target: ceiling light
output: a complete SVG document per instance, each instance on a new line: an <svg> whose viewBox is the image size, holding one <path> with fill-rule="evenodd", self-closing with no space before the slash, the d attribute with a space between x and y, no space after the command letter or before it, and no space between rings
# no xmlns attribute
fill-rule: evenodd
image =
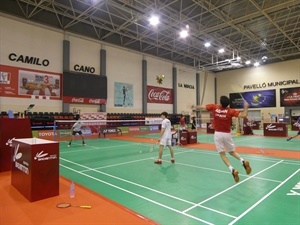
<svg viewBox="0 0 300 225"><path fill-rule="evenodd" d="M250 59L249 61L248 59L245 63L248 65L251 63Z"/></svg>
<svg viewBox="0 0 300 225"><path fill-rule="evenodd" d="M256 67L258 67L260 65L259 62L255 62L254 65Z"/></svg>
<svg viewBox="0 0 300 225"><path fill-rule="evenodd" d="M182 38L186 38L188 35L188 31L186 30L182 30L180 33L180 37Z"/></svg>
<svg viewBox="0 0 300 225"><path fill-rule="evenodd" d="M241 57L237 56L239 57L236 57L237 60L241 60Z"/></svg>
<svg viewBox="0 0 300 225"><path fill-rule="evenodd" d="M219 53L224 53L225 51L223 48L221 49L219 49Z"/></svg>
<svg viewBox="0 0 300 225"><path fill-rule="evenodd" d="M206 46L204 47L210 47L212 45L208 42L207 41L204 45Z"/></svg>
<svg viewBox="0 0 300 225"><path fill-rule="evenodd" d="M159 22L159 17L157 16L152 16L149 20L149 21L152 26L157 26L155 25L159 24L160 20Z"/></svg>

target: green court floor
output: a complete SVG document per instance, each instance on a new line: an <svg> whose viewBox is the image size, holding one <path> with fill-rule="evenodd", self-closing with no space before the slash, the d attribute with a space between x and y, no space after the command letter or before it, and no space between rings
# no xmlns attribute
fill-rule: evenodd
<svg viewBox="0 0 300 225"><path fill-rule="evenodd" d="M68 148L66 142L60 142L60 174L143 215L164 225L225 224L269 224L296 225L300 224L300 161L268 157L255 154L242 156L249 160L253 169L250 175L246 174L240 162L231 158L232 165L240 171L240 183L235 183L230 173L221 160L217 152L209 150L175 147L175 164L171 164L168 149L164 150L163 165L157 165L152 162L157 158L158 148L149 153L150 144L110 139L86 139L87 146L82 146L79 140L73 142L72 147ZM283 138L271 138L260 136L239 136L234 138L237 146L254 146L268 148L292 150L300 152L300 139L294 139L288 142ZM213 136L209 134L198 134L198 142L212 143ZM157 138L157 133L144 136L150 138Z"/></svg>

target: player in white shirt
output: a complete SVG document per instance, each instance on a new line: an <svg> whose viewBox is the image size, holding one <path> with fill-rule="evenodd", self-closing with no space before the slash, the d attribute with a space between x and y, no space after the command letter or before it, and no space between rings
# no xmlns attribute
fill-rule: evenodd
<svg viewBox="0 0 300 225"><path fill-rule="evenodd" d="M171 156L171 162L174 163L175 161L174 156L174 152L173 148L171 144L172 133L171 132L171 123L169 119L167 119L168 115L168 113L166 112L162 112L161 114L161 118L163 119L161 127L161 131L159 141L158 139L159 145L159 154L158 161L157 159L154 163L158 164L162 164L162 158L163 150L165 146L168 146Z"/></svg>
<svg viewBox="0 0 300 225"><path fill-rule="evenodd" d="M84 137L82 133L81 129L83 125L83 124L80 120L79 122L80 116L78 115L76 115L75 118L78 121L76 122L75 122L71 129L71 140L69 142L68 147L70 147L75 135L78 134L81 136L82 140L82 145L86 145L84 139Z"/></svg>

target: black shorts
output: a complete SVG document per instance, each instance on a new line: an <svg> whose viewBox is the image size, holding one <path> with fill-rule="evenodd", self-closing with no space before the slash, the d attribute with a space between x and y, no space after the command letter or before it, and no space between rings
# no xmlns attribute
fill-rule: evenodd
<svg viewBox="0 0 300 225"><path fill-rule="evenodd" d="M82 135L82 131L74 131L73 130L72 135L76 135L77 134Z"/></svg>

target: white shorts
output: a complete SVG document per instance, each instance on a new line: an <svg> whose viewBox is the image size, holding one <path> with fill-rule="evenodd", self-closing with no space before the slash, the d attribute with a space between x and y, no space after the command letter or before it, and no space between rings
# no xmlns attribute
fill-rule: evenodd
<svg viewBox="0 0 300 225"><path fill-rule="evenodd" d="M159 144L164 146L168 146L169 145L170 147L171 143L171 139L167 138L162 138L164 139L161 139Z"/></svg>
<svg viewBox="0 0 300 225"><path fill-rule="evenodd" d="M233 142L231 133L217 132L216 130L214 133L214 140L217 150L219 153L222 152L229 151L227 152L235 151L235 146Z"/></svg>

